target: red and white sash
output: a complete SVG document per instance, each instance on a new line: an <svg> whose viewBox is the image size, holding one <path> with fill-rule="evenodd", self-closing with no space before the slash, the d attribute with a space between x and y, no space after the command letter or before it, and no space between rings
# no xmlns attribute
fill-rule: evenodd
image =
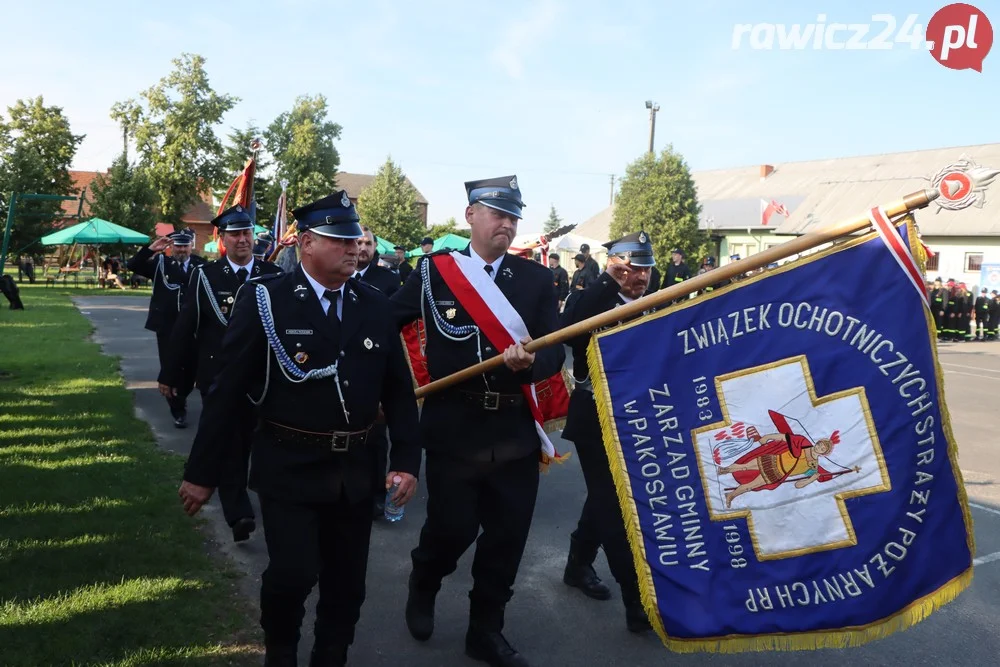
<svg viewBox="0 0 1000 667"><path fill-rule="evenodd" d="M432 260L448 287L495 349L501 352L530 334L523 320L490 276L470 257L455 251L448 254L434 255ZM520 385L529 405L542 446L543 460L560 458L543 427L542 413L540 409L534 383Z"/></svg>

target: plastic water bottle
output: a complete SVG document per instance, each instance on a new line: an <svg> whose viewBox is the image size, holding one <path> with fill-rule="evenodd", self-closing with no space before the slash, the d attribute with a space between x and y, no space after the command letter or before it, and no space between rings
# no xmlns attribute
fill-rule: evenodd
<svg viewBox="0 0 1000 667"><path fill-rule="evenodd" d="M401 476L395 476L391 487L387 492L384 505L384 518L390 522L396 522L403 519L405 507L396 505L392 500L392 498L398 489L402 481Z"/></svg>

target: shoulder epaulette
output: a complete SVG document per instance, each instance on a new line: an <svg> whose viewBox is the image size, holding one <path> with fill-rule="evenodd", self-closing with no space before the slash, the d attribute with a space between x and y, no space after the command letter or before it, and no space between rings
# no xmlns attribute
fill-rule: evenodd
<svg viewBox="0 0 1000 667"><path fill-rule="evenodd" d="M271 273L262 274L249 278L248 282L261 283L285 275L285 271L279 271Z"/></svg>

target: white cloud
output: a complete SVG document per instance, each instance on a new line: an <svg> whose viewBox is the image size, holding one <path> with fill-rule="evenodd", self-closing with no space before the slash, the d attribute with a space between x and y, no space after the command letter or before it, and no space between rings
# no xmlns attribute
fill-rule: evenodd
<svg viewBox="0 0 1000 667"><path fill-rule="evenodd" d="M546 2L536 7L534 12L522 20L511 23L499 39L499 45L495 47L490 56L491 62L500 67L512 78L518 79L522 77L524 69L524 60L551 32L561 10L559 6L551 2Z"/></svg>

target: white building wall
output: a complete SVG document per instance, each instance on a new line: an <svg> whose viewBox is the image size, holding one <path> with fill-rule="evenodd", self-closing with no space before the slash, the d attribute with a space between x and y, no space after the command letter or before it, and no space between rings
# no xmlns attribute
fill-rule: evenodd
<svg viewBox="0 0 1000 667"><path fill-rule="evenodd" d="M980 279L979 263L1000 264L1000 237L932 237L924 236L923 241L931 250L938 254L938 269L927 269L927 278L932 281L938 277L946 281L950 279L960 282L965 282L968 287L978 286Z"/></svg>

